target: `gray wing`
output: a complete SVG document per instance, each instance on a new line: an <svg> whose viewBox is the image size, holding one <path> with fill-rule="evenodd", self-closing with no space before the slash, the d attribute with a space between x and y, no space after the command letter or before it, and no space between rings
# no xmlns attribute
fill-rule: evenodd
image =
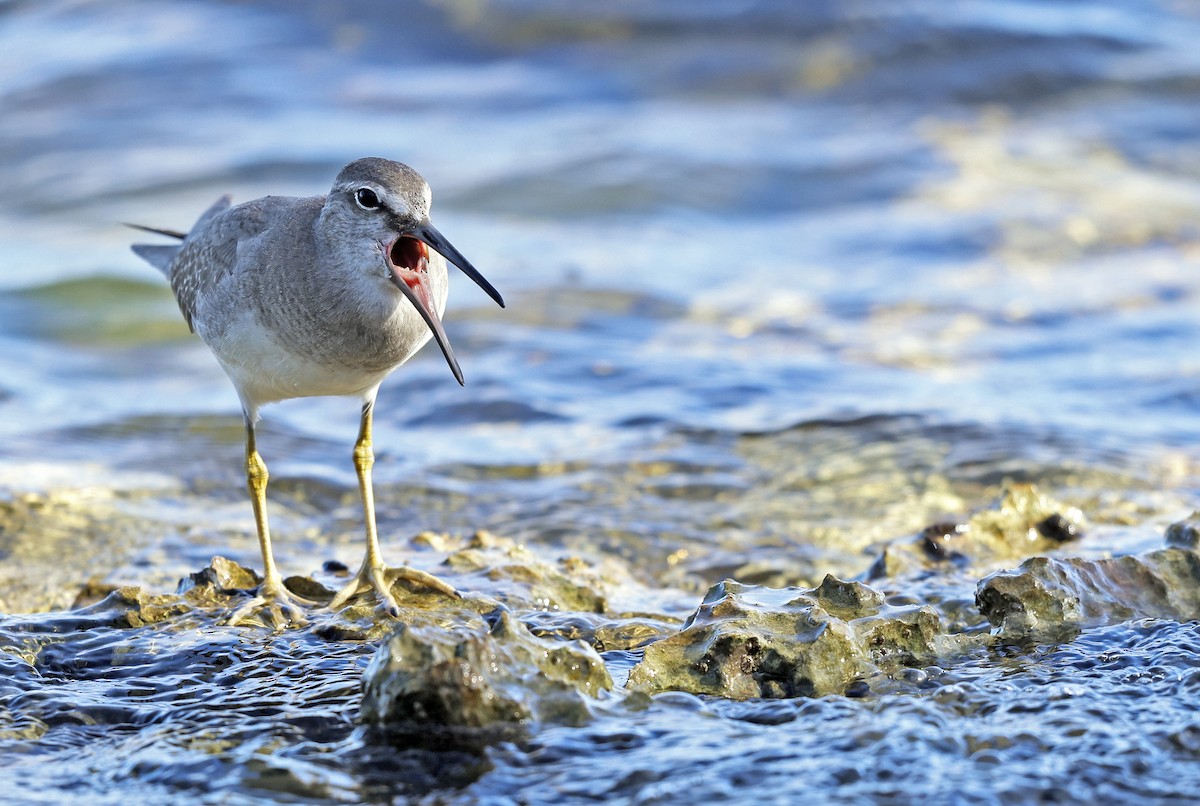
<svg viewBox="0 0 1200 806"><path fill-rule="evenodd" d="M253 239L266 229L268 217L264 213L263 199L230 208L230 198L226 195L202 215L180 245L162 248L165 252L152 256L161 260L167 250L176 250L166 272L181 311L191 330L195 332L194 320L199 300L211 294L232 276L236 267L240 243Z"/></svg>
<svg viewBox="0 0 1200 806"><path fill-rule="evenodd" d="M160 247L137 245L134 250L154 265L167 261L164 271L169 280L182 313L191 330L195 332L194 320L201 300L213 300L237 292L235 286L245 279L245 273L251 266L238 266L240 251L244 263L255 250L253 243L272 225L315 216L319 211L323 197L302 200L289 197L269 196L230 208L229 196L224 196L204 213L179 245Z"/></svg>
<svg viewBox="0 0 1200 806"><path fill-rule="evenodd" d="M208 293L232 273L237 259L238 240L253 236L262 230L261 218L246 204L230 210L230 196L225 196L206 211L192 228L171 265L168 277L181 311L191 330L195 332L194 319L198 299Z"/></svg>

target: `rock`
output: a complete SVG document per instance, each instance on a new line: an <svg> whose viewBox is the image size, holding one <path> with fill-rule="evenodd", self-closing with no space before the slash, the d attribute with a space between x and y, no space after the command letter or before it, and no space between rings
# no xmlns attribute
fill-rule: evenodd
<svg viewBox="0 0 1200 806"><path fill-rule="evenodd" d="M664 638L678 630L681 622L662 618L657 619L633 614L622 614L615 617L584 613L578 614L539 611L520 616L522 621L534 635L561 640L580 640L590 645L598 652L634 649Z"/></svg>
<svg viewBox="0 0 1200 806"><path fill-rule="evenodd" d="M816 589L770 589L726 580L713 587L679 633L647 647L642 661L630 672L629 689L650 694L670 690L737 698L816 696L845 692L851 684L882 669L928 665L957 641L943 634L938 613L926 606L896 607L887 606L880 592L858 582L845 582L828 575Z"/></svg>
<svg viewBox="0 0 1200 806"><path fill-rule="evenodd" d="M1166 529L1165 538L1167 546L1190 549L1196 549L1200 543L1200 512L1193 512L1187 519L1172 524Z"/></svg>
<svg viewBox="0 0 1200 806"><path fill-rule="evenodd" d="M207 567L181 580L176 593L205 601L218 597L226 597L232 592L253 590L261 583L261 577L253 570L221 556L214 556Z"/></svg>
<svg viewBox="0 0 1200 806"><path fill-rule="evenodd" d="M987 546L995 556L1010 557L1027 556L1052 549L1067 540L1075 539L1081 535L1085 525L1082 513L1078 509L1066 507L1043 494L1033 484L1012 484L1006 488L998 504L993 508L974 514L967 524L972 546Z"/></svg>
<svg viewBox="0 0 1200 806"><path fill-rule="evenodd" d="M63 612L12 617L11 623L21 622L28 625L31 630L52 633L76 633L101 628L124 630L138 628L151 624L175 620L192 612L192 606L177 595L158 595L149 593L137 586L118 586L101 600L92 604Z"/></svg>
<svg viewBox="0 0 1200 806"><path fill-rule="evenodd" d="M1038 534L1056 543L1063 543L1078 539L1082 534L1081 525L1056 512L1048 516L1034 525Z"/></svg>
<svg viewBox="0 0 1200 806"><path fill-rule="evenodd" d="M958 549L967 541L962 537L971 531L968 524L955 522L944 522L929 525L917 535L917 542L927 557L935 561L958 560L966 557Z"/></svg>
<svg viewBox="0 0 1200 806"><path fill-rule="evenodd" d="M177 596L149 594L137 586L123 586L114 591L102 601L88 608L84 608L79 612L116 612L122 614L116 626L140 627L169 620L188 612L193 608Z"/></svg>
<svg viewBox="0 0 1200 806"><path fill-rule="evenodd" d="M487 588L489 594L511 608L600 613L608 609L607 599L602 591L605 582L595 568L572 558L565 558L554 564L545 562L524 546L486 531L477 531L467 545L449 555L445 563L448 569L464 577L458 585L461 589Z"/></svg>
<svg viewBox="0 0 1200 806"><path fill-rule="evenodd" d="M852 619L877 615L884 604L884 594L857 581L842 581L831 575L826 575L820 585L811 593L825 609L839 618Z"/></svg>
<svg viewBox="0 0 1200 806"><path fill-rule="evenodd" d="M1096 560L1076 558L1058 559L1034 556L1017 569L995 573L978 583L976 598L979 608L1001 637L1016 639L1058 639L1065 632L1127 620L1150 617L1184 621L1200 617L1200 555L1184 549L1168 548L1143 554Z"/></svg>
<svg viewBox="0 0 1200 806"><path fill-rule="evenodd" d="M123 496L114 491L97 486L77 489L64 489L41 493L20 493L10 497L0 489L0 556L6 561L0 565L0 613L47 612L69 608L79 597L81 580L88 580L97 568L110 568L124 561L146 542L147 523L127 513Z"/></svg>
<svg viewBox="0 0 1200 806"><path fill-rule="evenodd" d="M1079 510L1067 507L1042 494L1035 486L1027 484L1010 484L993 507L976 513L965 522L954 521L932 524L911 537L891 542L884 547L864 578L871 580L912 577L937 567L980 573L1012 560L1050 551L1081 537L1084 529L1084 518Z"/></svg>
<svg viewBox="0 0 1200 806"><path fill-rule="evenodd" d="M538 638L506 611L499 611L490 628L483 630L454 626L401 624L378 649L365 675L361 716L366 723L403 732L425 732L442 728L480 730L498 727L531 731L543 724L579 725L591 718L590 703L603 690L612 689L612 681L598 653L579 641L567 642Z"/></svg>

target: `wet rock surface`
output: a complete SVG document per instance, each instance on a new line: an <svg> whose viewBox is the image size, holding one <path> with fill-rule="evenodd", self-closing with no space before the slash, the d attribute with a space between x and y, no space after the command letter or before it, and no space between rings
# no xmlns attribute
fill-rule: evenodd
<svg viewBox="0 0 1200 806"><path fill-rule="evenodd" d="M932 524L912 539L902 539L883 547L866 578L883 580L891 590L918 592L927 588L931 572L938 570L942 594L925 603L911 593L889 596L886 590L829 576L817 588L770 589L725 580L712 588L678 633L648 646L642 660L629 674L628 689L645 693L678 691L740 699L835 695L862 696L874 682L927 676L920 667L950 664L976 650L1004 641L1057 640L1085 629L1148 617L1184 621L1200 617L1200 556L1189 549L1169 548L1116 558L1047 557L1041 553L1068 548L1082 537L1083 514L1046 497L1030 484L1007 487L993 508L978 512L966 521ZM979 582L973 599L945 595L946 582L969 583L974 570L1029 556L1018 569L995 572ZM1187 544L1196 524L1190 518L1167 529L1168 544Z"/></svg>
<svg viewBox="0 0 1200 806"><path fill-rule="evenodd" d="M816 589L769 589L725 580L712 588L678 634L648 646L643 660L630 673L628 688L646 693L674 690L739 699L814 696L845 693L850 684L882 670L930 663L943 652L944 635L938 614L929 607L892 607L884 604L882 593L857 582L843 582L829 575Z"/></svg>
<svg viewBox="0 0 1200 806"><path fill-rule="evenodd" d="M93 568L114 563L130 555L145 524L127 511L133 498L98 486L53 492L25 492L0 500L0 557L8 561L0 564L0 612L40 612L65 609L74 605L81 590L90 583Z"/></svg>
<svg viewBox="0 0 1200 806"><path fill-rule="evenodd" d="M980 574L998 566L1036 554L1056 550L1082 537L1086 527L1084 516L1079 510L1056 501L1031 484L1013 484L1006 486L998 501L966 518L930 524L910 539L891 542L884 547L867 575L872 580L910 576L930 569L953 566L965 572Z"/></svg>
<svg viewBox="0 0 1200 806"><path fill-rule="evenodd" d="M506 610L490 615L489 624L454 627L399 625L378 649L366 673L361 713L364 721L395 733L427 733L448 729L512 728L514 732L534 730L543 724L579 725L590 719L589 700L612 688L612 681L598 653L579 641L565 642L536 637Z"/></svg>
<svg viewBox="0 0 1200 806"><path fill-rule="evenodd" d="M467 796L485 778L489 796L550 792L538 769L573 769L565 790L625 796L662 775L641 753L671 753L657 724L692 725L687 752L715 759L692 774L721 769L730 747L748 741L747 753L767 759L782 740L799 748L813 732L849 731L856 746L875 749L901 739L936 753L936 741L961 743L954 751L978 763L1020 763L1021 753L1059 741L1023 739L1017 715L1031 708L1048 714L1082 705L1131 719L1097 693L1126 686L1131 674L1152 682L1135 693L1180 704L1194 695L1200 650L1193 628L1200 611L1200 559L1186 545L1193 518L1167 529L1167 547L1114 558L1071 555L1080 546L1077 512L1018 484L998 498L995 508L941 523L881 547L878 555L906 558L882 576L847 581L828 574L814 587L766 587L727 579L712 586L689 614L678 612L684 594L643 585L625 563L570 553L548 555L487 531L459 537L425 532L411 541L412 562L449 580L467 594L459 601L398 582L399 620L386 619L365 596L338 613L310 609L308 625L284 630L224 624L260 579L254 571L220 556L167 592L95 580L73 590L75 608L0 618L0 748L34 747L63 768L64 781L111 782L125 793L133 775L150 801L188 790L203 794L218 774L252 798L301 791L328 801L434 797L451 790ZM1146 751L1194 756L1200 743L1186 718L1146 722ZM316 573L288 578L288 587L316 601L328 600L350 569L330 562ZM140 748L155 741L174 755L198 753L195 780L161 777ZM134 739L108 748L116 762L99 776L77 751L95 738L129 732ZM1080 723L1069 714L1040 728L1074 742ZM246 753L231 736L254 733L260 746L289 749ZM1032 699L1009 685L1024 674L1040 694ZM1092 753L1111 753L1115 737L1093 736ZM748 738L737 725L780 732L778 738ZM1159 646L1151 656L1113 654L1123 641L1138 653ZM35 773L19 764L11 771L15 786ZM950 725L964 719L975 725L964 739ZM855 774L846 767L827 786L840 787ZM937 723L937 741L912 726ZM628 773L610 778L615 757Z"/></svg>
<svg viewBox="0 0 1200 806"><path fill-rule="evenodd" d="M1200 618L1200 555L1188 549L1168 548L1144 554L1097 560L1038 557L1027 560L1018 569L996 573L981 581L976 596L980 610L1005 639L1040 638L1048 641L1069 631L1143 618L1158 618L1185 621Z"/></svg>
<svg viewBox="0 0 1200 806"><path fill-rule="evenodd" d="M1173 547L1189 549L1195 549L1200 548L1200 512L1193 512L1188 518L1172 524L1166 529L1165 536L1166 544Z"/></svg>

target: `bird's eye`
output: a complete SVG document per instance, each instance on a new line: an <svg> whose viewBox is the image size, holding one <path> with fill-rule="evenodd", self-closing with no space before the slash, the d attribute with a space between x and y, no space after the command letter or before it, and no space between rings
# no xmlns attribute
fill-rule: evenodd
<svg viewBox="0 0 1200 806"><path fill-rule="evenodd" d="M369 210L374 210L380 207L381 203L376 193L369 188L361 188L355 192L355 199L358 205L364 209Z"/></svg>

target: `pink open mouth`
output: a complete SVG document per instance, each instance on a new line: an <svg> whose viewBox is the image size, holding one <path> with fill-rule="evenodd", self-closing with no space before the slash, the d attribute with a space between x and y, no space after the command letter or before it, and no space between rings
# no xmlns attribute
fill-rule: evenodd
<svg viewBox="0 0 1200 806"><path fill-rule="evenodd" d="M411 236L399 236L387 250L388 263L391 270L391 280L413 305L429 327L444 355L457 381L463 383L462 374L441 323L432 297L428 269L429 254L427 244Z"/></svg>
<svg viewBox="0 0 1200 806"><path fill-rule="evenodd" d="M427 270L429 252L426 244L415 238L408 236L401 236L394 241L389 251L389 257L392 264L397 267L402 267L412 272L423 272Z"/></svg>

